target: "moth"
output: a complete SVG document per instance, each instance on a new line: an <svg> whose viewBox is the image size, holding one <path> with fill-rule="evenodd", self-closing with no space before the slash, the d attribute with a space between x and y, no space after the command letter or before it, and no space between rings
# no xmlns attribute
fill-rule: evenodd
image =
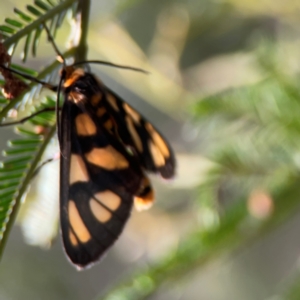
<svg viewBox="0 0 300 300"><path fill-rule="evenodd" d="M159 131L138 112L105 85L93 74L86 71L75 64L68 66L64 65L61 72L60 83L58 87L45 84L45 86L63 95L64 100L61 108L57 110L57 130L61 154L60 159L60 219L62 240L68 259L79 269L85 268L96 262L117 239L123 230L124 226L130 215L133 203L139 211L150 207L154 200L154 192L146 172L159 174L164 179L173 178L175 170L175 159L173 151L169 144Z"/></svg>

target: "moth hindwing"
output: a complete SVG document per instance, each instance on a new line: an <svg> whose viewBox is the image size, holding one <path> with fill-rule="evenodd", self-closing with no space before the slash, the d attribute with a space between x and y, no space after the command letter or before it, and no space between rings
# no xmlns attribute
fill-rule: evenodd
<svg viewBox="0 0 300 300"><path fill-rule="evenodd" d="M113 244L120 234L130 214L133 202L139 210L147 208L154 202L154 193L145 171L157 173L164 178L170 178L174 176L175 160L173 152L169 145L159 132L135 110L110 90L92 74L70 66L63 69L62 76L62 88L65 100L61 111L58 130L61 153L60 180L60 214L62 237L66 252L71 261L79 268L85 267L98 260L107 249Z"/></svg>

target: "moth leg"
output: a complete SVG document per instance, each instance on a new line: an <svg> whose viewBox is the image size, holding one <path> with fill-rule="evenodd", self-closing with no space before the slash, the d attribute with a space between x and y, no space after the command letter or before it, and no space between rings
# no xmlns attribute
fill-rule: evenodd
<svg viewBox="0 0 300 300"><path fill-rule="evenodd" d="M23 73L5 66L2 64L0 64L0 72L2 68L3 69L10 72L18 75L23 77L24 78L36 83L40 84L52 91L56 92L58 88L58 86L50 84L39 79Z"/></svg>
<svg viewBox="0 0 300 300"><path fill-rule="evenodd" d="M21 124L40 114L46 112L50 111L54 111L57 109L54 107L46 107L48 108L41 109L41 110L34 113L30 115L19 120L5 123L0 124L0 127L3 127L12 125Z"/></svg>
<svg viewBox="0 0 300 300"><path fill-rule="evenodd" d="M51 162L55 161L59 159L60 155L55 155L55 156L46 160L39 165L34 172L31 178L32 179L36 176L45 165Z"/></svg>

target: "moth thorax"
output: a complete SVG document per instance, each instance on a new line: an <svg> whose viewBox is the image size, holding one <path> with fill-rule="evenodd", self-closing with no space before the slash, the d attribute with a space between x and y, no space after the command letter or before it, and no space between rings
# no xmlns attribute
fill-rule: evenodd
<svg viewBox="0 0 300 300"><path fill-rule="evenodd" d="M71 91L68 95L67 99L72 102L78 105L79 104L87 101L86 95L85 95L82 93L77 92L73 91Z"/></svg>

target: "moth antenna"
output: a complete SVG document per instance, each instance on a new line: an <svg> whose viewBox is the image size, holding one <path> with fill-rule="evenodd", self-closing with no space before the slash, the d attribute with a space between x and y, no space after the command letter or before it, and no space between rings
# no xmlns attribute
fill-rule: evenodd
<svg viewBox="0 0 300 300"><path fill-rule="evenodd" d="M0 70L1 68L10 72L16 74L23 77L24 78L36 83L42 84L42 85L50 90L54 91L54 93L57 89L57 86L53 85L42 80L40 80L36 78L18 71L7 67L3 65L0 65Z"/></svg>
<svg viewBox="0 0 300 300"><path fill-rule="evenodd" d="M5 66L1 64L0 66L0 70L1 68L10 72L18 75L23 77L24 78L36 83L41 84L45 87L53 91L57 91L57 86L55 86L43 81L31 76L10 68Z"/></svg>
<svg viewBox="0 0 300 300"><path fill-rule="evenodd" d="M139 68L128 66L115 64L110 62L98 60L86 60L88 61L83 61L77 62L71 65L74 66L75 66L88 63L99 64L103 65L117 68L121 69L125 69L130 70L147 74L149 74L149 72L145 70Z"/></svg>
<svg viewBox="0 0 300 300"><path fill-rule="evenodd" d="M66 64L65 60L62 54L59 50L53 38L49 29L45 23L43 25L48 37L48 40L52 45L57 55L57 60L65 66Z"/></svg>

